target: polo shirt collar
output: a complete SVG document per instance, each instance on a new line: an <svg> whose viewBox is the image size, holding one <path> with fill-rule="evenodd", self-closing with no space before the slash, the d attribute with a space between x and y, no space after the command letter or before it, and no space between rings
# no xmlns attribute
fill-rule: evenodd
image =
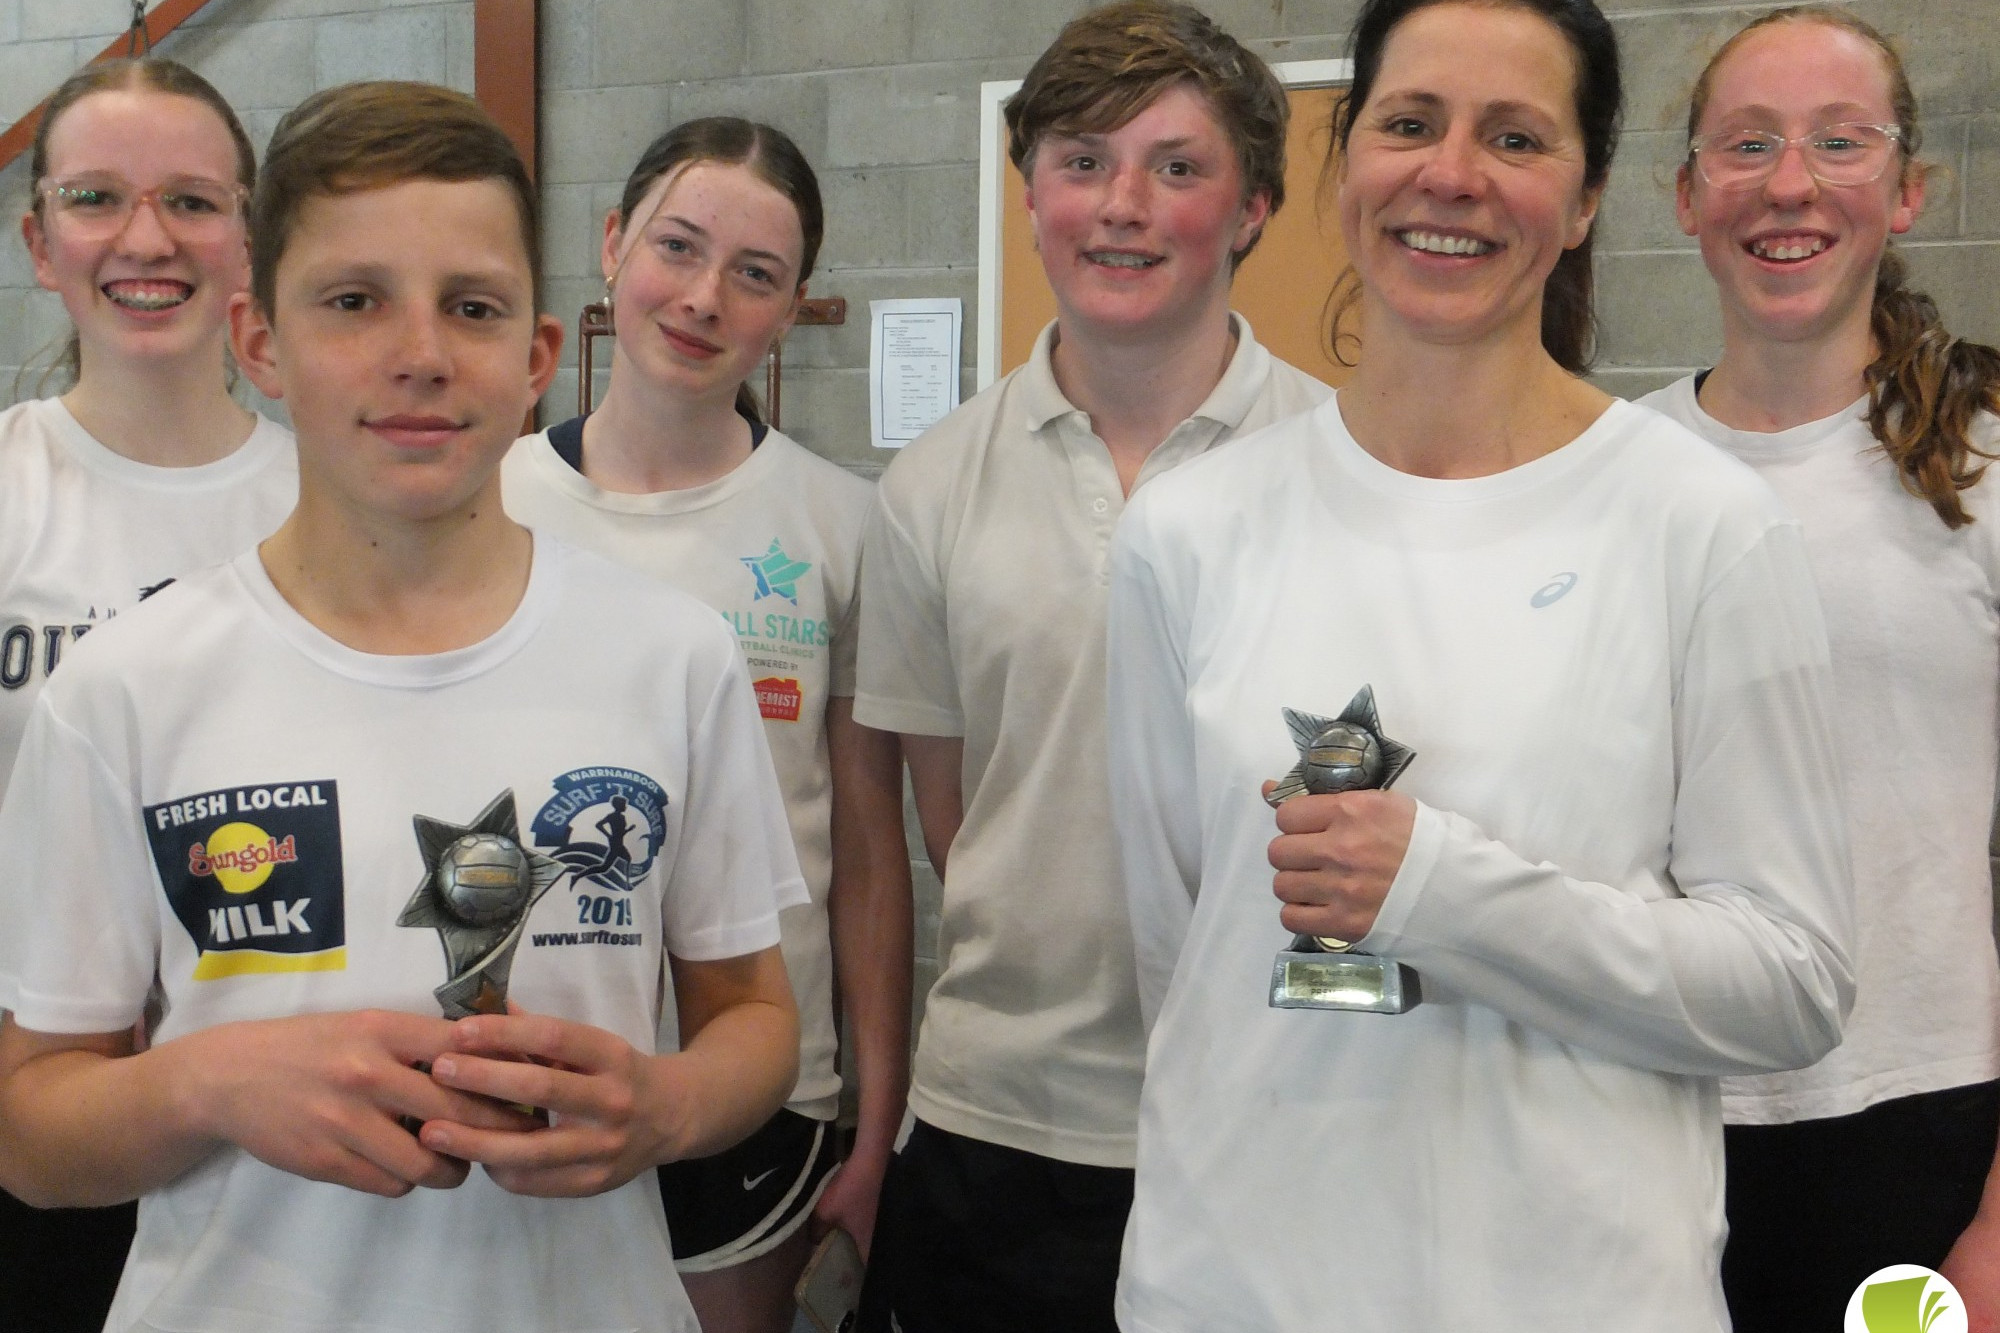
<svg viewBox="0 0 2000 1333"><path fill-rule="evenodd" d="M1237 347L1221 379L1188 419L1210 421L1230 431L1238 429L1253 407L1269 376L1270 355L1256 340L1247 319L1232 310L1231 317L1237 336ZM1057 326L1053 321L1039 333L1030 356L1019 373L1029 429L1039 431L1065 415L1081 411L1065 397L1053 373L1052 352Z"/></svg>

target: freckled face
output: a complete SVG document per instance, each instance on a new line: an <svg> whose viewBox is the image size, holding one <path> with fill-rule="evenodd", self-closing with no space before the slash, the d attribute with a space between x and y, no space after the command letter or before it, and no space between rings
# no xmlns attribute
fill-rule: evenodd
<svg viewBox="0 0 2000 1333"><path fill-rule="evenodd" d="M249 284L247 241L240 217L196 242L178 238L166 229L155 204L134 206L124 227L111 237L81 237L45 207L43 219L31 213L21 222L40 286L59 294L84 346L86 359L171 358L211 348L223 337L230 298ZM141 192L187 177L232 184L238 177L238 154L229 129L213 108L193 98L146 89L117 89L91 93L69 106L50 131L46 176L52 180L121 179Z"/></svg>
<svg viewBox="0 0 2000 1333"><path fill-rule="evenodd" d="M791 324L805 291L799 277L805 241L796 205L745 165L698 161L656 185L636 210L632 227L614 215L607 223L602 260L607 277L614 275L618 358L659 388L692 397L733 395Z"/></svg>
<svg viewBox="0 0 2000 1333"><path fill-rule="evenodd" d="M1677 215L1684 233L1697 237L1729 323L1759 336L1788 341L1814 337L1868 315L1877 268L1890 236L1908 231L1921 211L1924 191L1920 176L1905 178L1900 154L1878 180L1857 186L1828 186L1812 177L1797 147L1787 147L1769 178L1752 188L1720 191L1684 166L1678 180ZM1782 22L1754 31L1733 49L1714 72L1699 134L1731 129L1760 129L1789 138L1842 122L1895 123L1887 68L1879 51L1858 35L1824 23Z"/></svg>
<svg viewBox="0 0 2000 1333"><path fill-rule="evenodd" d="M1364 319L1371 340L1401 332L1423 341L1463 343L1503 336L1538 340L1543 288L1562 252L1583 242L1595 215L1599 192L1584 187L1585 149L1575 110L1575 56L1561 31L1535 13L1510 7L1444 4L1417 10L1390 32L1370 99L1358 112L1339 179L1338 208L1348 254L1363 282Z"/></svg>
<svg viewBox="0 0 2000 1333"><path fill-rule="evenodd" d="M1037 245L1064 324L1109 337L1152 336L1221 317L1227 307L1232 255L1250 243L1269 215L1269 198L1261 193L1245 200L1242 170L1233 146L1205 97L1190 85L1169 88L1122 126L1102 134L1047 134L1036 146L1026 190Z"/></svg>

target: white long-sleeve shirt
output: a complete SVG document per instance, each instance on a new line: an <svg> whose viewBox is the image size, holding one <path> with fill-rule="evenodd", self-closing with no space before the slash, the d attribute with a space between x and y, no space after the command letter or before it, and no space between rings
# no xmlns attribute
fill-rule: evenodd
<svg viewBox="0 0 2000 1333"><path fill-rule="evenodd" d="M1385 467L1354 443L1332 402L1236 445L1226 470L1197 462L1154 485L1128 511L1114 549L1109 632L1110 759L1116 820L1151 1037L1141 1109L1137 1194L1118 1295L1121 1326L1136 1333L1303 1329L1333 1310L1348 1330L1718 1331L1728 1326L1715 1269L1723 1235L1716 1075L1810 1064L1834 1044L1850 994L1850 877L1827 719L1828 651L1797 528L1752 474L1656 415L1619 403L1564 449L1498 475L1462 481L1418 478ZM1280 707L1334 716L1363 684L1373 685L1385 733L1417 751L1397 787L1420 805L1409 850L1363 948L1417 968L1426 1002L1404 1016L1270 1009L1273 955L1288 944L1265 853L1276 825L1258 790L1297 759Z"/></svg>

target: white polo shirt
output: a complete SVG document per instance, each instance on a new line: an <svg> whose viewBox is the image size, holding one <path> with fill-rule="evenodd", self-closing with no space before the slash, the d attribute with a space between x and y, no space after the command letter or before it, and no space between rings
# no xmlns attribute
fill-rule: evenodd
<svg viewBox="0 0 2000 1333"><path fill-rule="evenodd" d="M866 725L906 733L964 737L964 819L950 852L937 950L942 970L929 995L914 1064L911 1104L919 1119L950 1132L1079 1164L1131 1167L1143 1054L1132 945L1111 827L1105 737L1105 614L1109 541L1126 503L1110 451L1059 389L1049 360L1056 326L1049 326L1027 363L972 399L906 448L882 477L865 547L856 717ZM1147 459L1134 488L1242 433L1312 408L1332 390L1268 354L1237 316L1238 349L1210 396Z"/></svg>

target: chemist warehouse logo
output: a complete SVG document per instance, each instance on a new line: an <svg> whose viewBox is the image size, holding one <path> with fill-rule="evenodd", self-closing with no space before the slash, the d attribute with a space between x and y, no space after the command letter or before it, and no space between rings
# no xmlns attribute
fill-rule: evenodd
<svg viewBox="0 0 2000 1333"><path fill-rule="evenodd" d="M207 980L243 974L345 970L343 878L336 783L330 779L223 789L144 807L147 837L169 904L199 950L194 979Z"/></svg>

